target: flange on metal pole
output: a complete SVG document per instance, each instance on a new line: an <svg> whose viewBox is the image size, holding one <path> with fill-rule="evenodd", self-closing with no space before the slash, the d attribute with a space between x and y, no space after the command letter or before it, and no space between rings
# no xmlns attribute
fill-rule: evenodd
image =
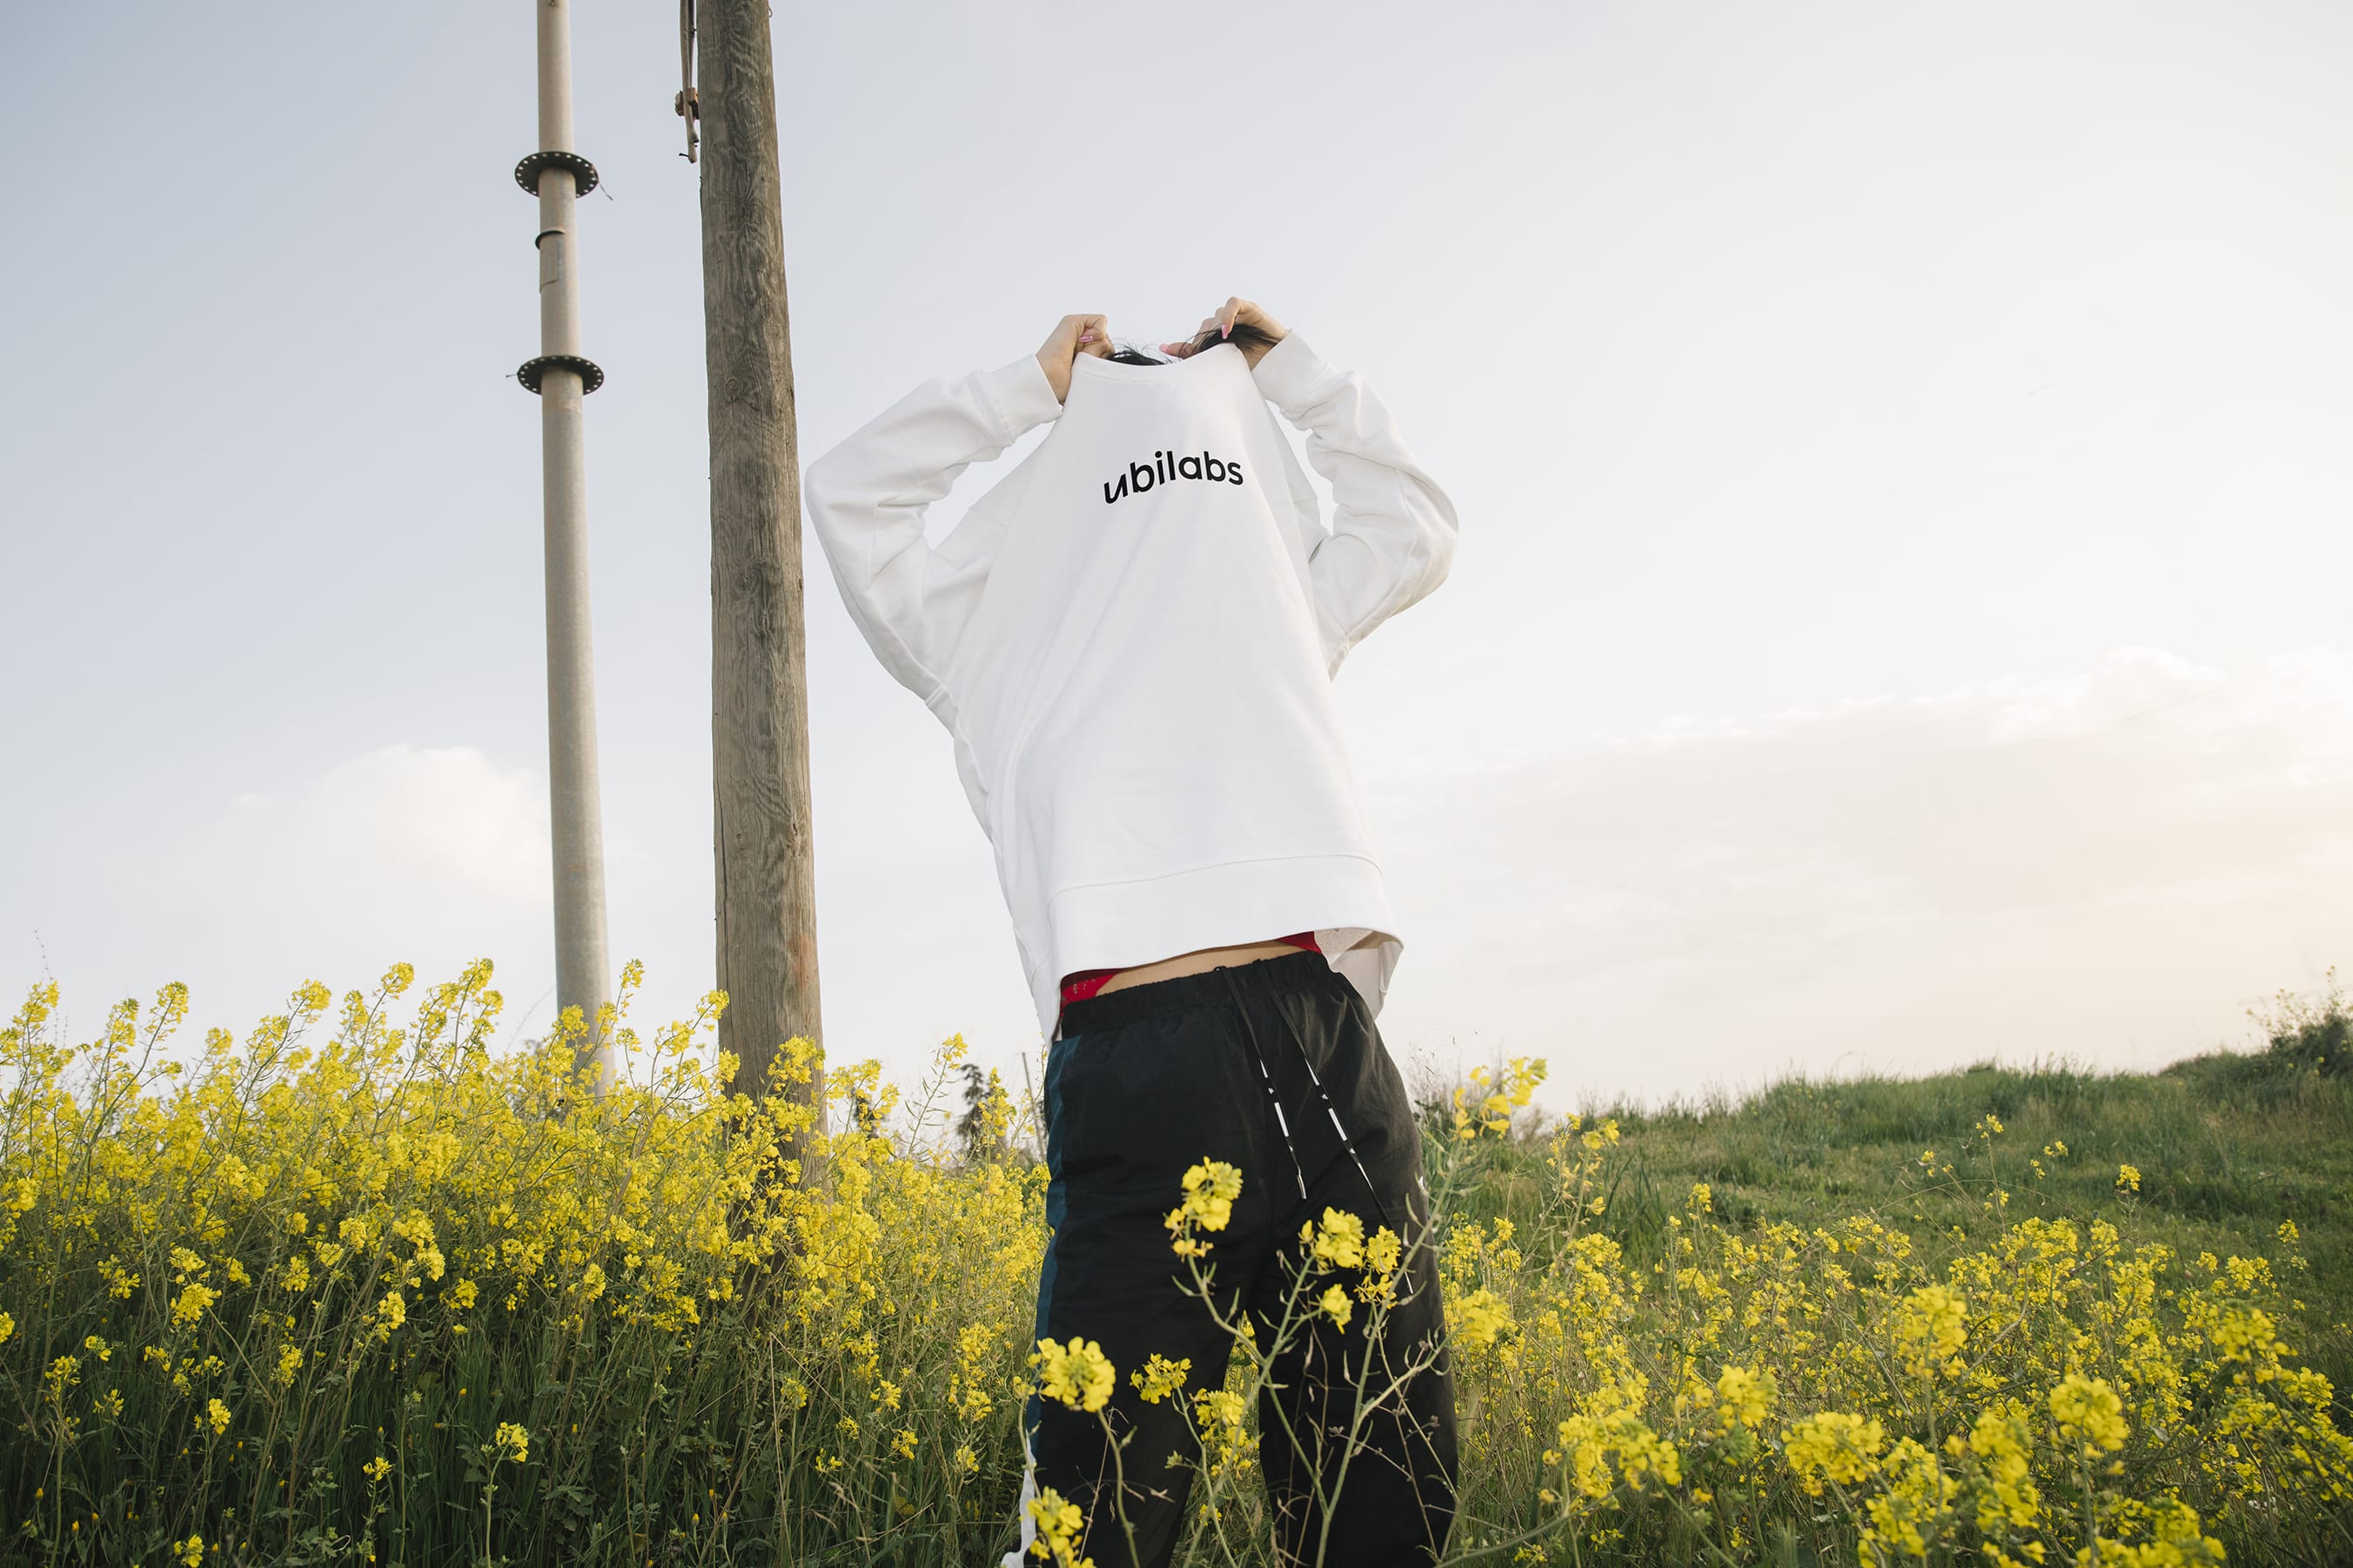
<svg viewBox="0 0 2353 1568"><path fill-rule="evenodd" d="M599 1011L610 997L586 523L582 400L603 383L603 371L580 354L575 234L576 199L596 184L596 169L574 151L569 29L570 0L533 0L537 21L538 130L541 149L517 165L515 179L540 200L538 258L542 353L518 369L518 380L542 398L551 807L558 1006L578 1006L589 1028L578 1053L582 1063L600 1068L600 1087L614 1080L613 1047L599 1026Z"/></svg>

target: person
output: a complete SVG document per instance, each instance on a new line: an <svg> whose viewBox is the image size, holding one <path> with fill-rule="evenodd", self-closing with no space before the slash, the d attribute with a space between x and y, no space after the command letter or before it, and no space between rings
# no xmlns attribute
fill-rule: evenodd
<svg viewBox="0 0 2353 1568"><path fill-rule="evenodd" d="M849 613L881 661L948 729L966 796L992 844L1021 963L1050 1042L1044 1081L1050 1243L1039 1273L1037 1337L1098 1344L1118 1380L1102 1414L1030 1398L1024 1503L1048 1488L1086 1510L1082 1555L1106 1568L1166 1563L1184 1531L1191 1476L1190 1394L1223 1384L1232 1324L1244 1310L1276 1359L1260 1404L1260 1457L1283 1563L1429 1563L1442 1548L1455 1505L1455 1433L1414 1110L1374 1021L1402 947L1348 760L1330 680L1352 647L1446 576L1458 528L1451 501L1409 454L1379 399L1254 303L1232 298L1162 358L1114 346L1102 314L1064 316L1038 352L997 370L926 383L808 468L803 493ZM1331 1210L1405 1238L1391 1308L1298 1318L1302 1231ZM1167 1219L1189 1168L1208 1160L1236 1166L1243 1180L1199 1290L1172 1251ZM924 518L962 471L1050 423L1047 437L934 544ZM1333 489L1331 526L1268 405L1304 432L1307 458ZM1188 1368L1175 1396L1146 1400L1134 1376L1155 1353Z"/></svg>

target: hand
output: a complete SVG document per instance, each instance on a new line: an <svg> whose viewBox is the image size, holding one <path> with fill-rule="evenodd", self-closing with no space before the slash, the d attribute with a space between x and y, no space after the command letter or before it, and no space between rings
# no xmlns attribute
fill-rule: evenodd
<svg viewBox="0 0 2353 1568"><path fill-rule="evenodd" d="M1200 342L1203 338L1214 333L1219 341L1229 340L1238 325L1254 329L1237 342L1252 370L1272 345L1287 335L1287 329L1255 302L1233 297L1209 317L1205 319L1192 341L1160 344L1161 351L1178 358L1188 357L1198 346L1213 346Z"/></svg>
<svg viewBox="0 0 2353 1568"><path fill-rule="evenodd" d="M1082 353L1106 358L1113 353L1106 318L1099 314L1074 314L1063 316L1037 353L1037 358L1059 402L1067 400L1074 358Z"/></svg>

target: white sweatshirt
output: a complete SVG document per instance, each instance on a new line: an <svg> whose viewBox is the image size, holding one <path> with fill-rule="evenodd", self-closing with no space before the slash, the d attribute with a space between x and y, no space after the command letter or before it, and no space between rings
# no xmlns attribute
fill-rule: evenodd
<svg viewBox="0 0 2353 1568"><path fill-rule="evenodd" d="M1026 975L1046 1033L1054 1034L1062 976L1313 930L1328 958L1377 1011L1401 947L1344 746L1329 679L1354 643L1445 578L1457 530L1451 502L1405 450L1384 407L1359 377L1329 367L1294 331L1250 366L1229 343L1165 366L1125 365L1082 355L1061 405L1034 356L990 372L926 384L808 468L803 495L849 610L880 659L946 725L969 802L991 842ZM1056 428L936 546L926 543L923 514L969 463L990 458L1045 421ZM1330 531L1267 402L1307 432L1308 458L1333 486L1336 513Z"/></svg>

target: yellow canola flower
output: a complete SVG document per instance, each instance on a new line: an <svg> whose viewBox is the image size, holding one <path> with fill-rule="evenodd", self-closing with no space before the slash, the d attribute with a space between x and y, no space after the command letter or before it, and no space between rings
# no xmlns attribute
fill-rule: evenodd
<svg viewBox="0 0 2353 1568"><path fill-rule="evenodd" d="M2141 1181L2141 1173L2136 1166L2129 1164L2120 1164L2116 1180L2116 1185L2119 1193L2137 1194Z"/></svg>
<svg viewBox="0 0 2353 1568"><path fill-rule="evenodd" d="M2005 1524L2017 1529L2031 1528L2040 1513L2040 1493L2030 1478L2031 1441L2029 1426L2022 1415L2005 1410L1988 1410L1980 1415L1964 1445L1978 1462L1984 1479L1976 1510L1978 1528L1982 1534L1992 1536ZM1963 1443L1957 1435L1951 1443Z"/></svg>
<svg viewBox="0 0 2353 1568"><path fill-rule="evenodd" d="M1208 1246L1191 1238L1194 1230L1213 1232L1223 1231L1230 1221L1233 1202L1239 1197L1243 1179L1238 1167L1221 1161L1206 1161L1189 1167L1182 1180L1184 1196L1179 1205L1166 1216L1166 1227L1176 1236L1175 1249L1180 1256L1198 1257L1208 1251Z"/></svg>
<svg viewBox="0 0 2353 1568"><path fill-rule="evenodd" d="M1072 1336L1065 1345L1049 1338L1039 1340L1030 1363L1038 1373L1038 1385L1039 1393L1074 1409L1091 1413L1100 1411L1110 1399L1116 1386L1116 1374L1097 1342Z"/></svg>
<svg viewBox="0 0 2353 1568"><path fill-rule="evenodd" d="M1967 1300L1951 1287L1939 1283L1918 1288L1898 1305L1891 1321L1892 1334L1901 1361L1911 1376L1926 1378L1938 1373L1951 1373L1958 1371L1957 1358L1967 1341Z"/></svg>
<svg viewBox="0 0 2353 1568"><path fill-rule="evenodd" d="M1092 1560L1075 1555L1086 1523L1082 1510L1051 1488L1045 1488L1025 1506L1035 1531L1029 1552L1053 1568L1093 1568Z"/></svg>
<svg viewBox="0 0 2353 1568"><path fill-rule="evenodd" d="M1675 1445L1660 1437L1633 1410L1622 1406L1595 1414L1580 1414L1556 1425L1558 1449L1546 1451L1546 1461L1564 1467L1570 1486L1588 1500L1606 1497L1620 1480L1636 1491L1681 1484L1681 1458Z"/></svg>
<svg viewBox="0 0 2353 1568"><path fill-rule="evenodd" d="M1798 1420L1783 1432L1784 1455L1809 1496L1822 1497L1825 1481L1844 1487L1856 1485L1877 1472L1880 1454L1884 1446L1884 1433L1881 1422L1847 1412L1825 1411Z"/></svg>
<svg viewBox="0 0 2353 1568"><path fill-rule="evenodd" d="M1341 1286L1335 1284L1327 1289L1318 1301L1318 1308L1338 1327L1345 1330L1350 1321L1355 1305L1348 1294Z"/></svg>
<svg viewBox="0 0 2353 1568"><path fill-rule="evenodd" d="M1449 1303L1446 1311L1451 1343L1476 1351L1492 1348L1516 1326L1507 1303L1483 1286L1467 1296Z"/></svg>
<svg viewBox="0 0 2353 1568"><path fill-rule="evenodd" d="M1312 1223L1303 1226L1299 1240L1310 1248L1315 1265L1324 1268L1361 1267L1365 1259L1366 1237L1363 1222L1356 1215L1326 1207L1320 1226Z"/></svg>
<svg viewBox="0 0 2353 1568"><path fill-rule="evenodd" d="M1183 1178L1184 1202L1181 1209L1202 1228L1215 1232L1224 1229L1230 1220L1232 1202L1240 1196L1243 1178L1238 1167L1223 1162L1208 1161L1189 1168Z"/></svg>
<svg viewBox="0 0 2353 1568"><path fill-rule="evenodd" d="M1902 1555L1915 1559L1927 1557L1933 1542L1944 1535L1950 1506L1957 1491L1957 1484L1946 1475L1934 1454L1908 1436L1900 1441L1883 1468L1886 1489L1867 1500L1863 1509L1869 1522L1862 1533L1866 1562L1878 1555L1868 1549L1880 1543L1894 1547Z"/></svg>
<svg viewBox="0 0 2353 1568"><path fill-rule="evenodd" d="M1719 1376L1715 1388L1719 1425L1726 1432L1738 1428L1761 1428L1778 1394L1778 1381L1770 1370L1759 1373L1736 1365L1727 1365Z"/></svg>
<svg viewBox="0 0 2353 1568"><path fill-rule="evenodd" d="M2103 1451L2112 1452L2123 1448L2129 1434L2120 1396L2105 1379L2087 1378L2080 1373L2071 1373L2048 1394L2049 1406L2063 1440L2080 1444L2080 1456L2089 1459Z"/></svg>
<svg viewBox="0 0 2353 1568"><path fill-rule="evenodd" d="M2197 1510L2177 1499L2165 1498L2138 1511L2145 1513L2147 1540L2132 1543L2099 1536L2095 1546L2078 1552L2077 1563L2137 1568L2221 1568L2227 1559L2221 1542L2203 1533Z"/></svg>
<svg viewBox="0 0 2353 1568"><path fill-rule="evenodd" d="M529 1455L530 1434L522 1426L511 1422L499 1424L494 1433L493 1445L501 1458L517 1464L527 1463Z"/></svg>

